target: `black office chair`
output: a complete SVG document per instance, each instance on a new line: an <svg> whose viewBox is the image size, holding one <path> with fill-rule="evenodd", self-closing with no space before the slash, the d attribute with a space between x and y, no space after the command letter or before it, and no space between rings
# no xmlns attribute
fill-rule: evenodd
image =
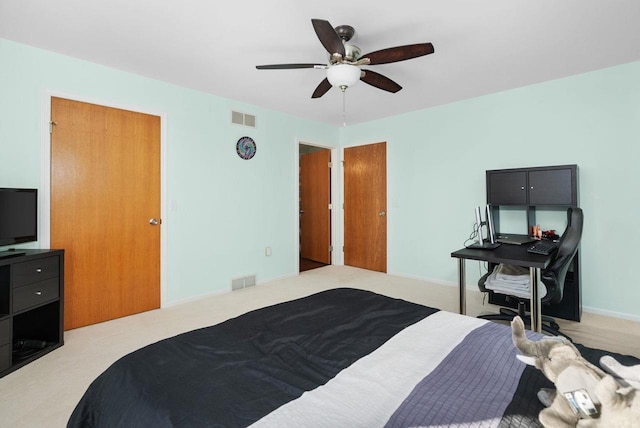
<svg viewBox="0 0 640 428"><path fill-rule="evenodd" d="M543 305L560 303L563 297L564 285L567 272L578 249L583 229L583 213L581 209L576 207L570 207L567 211L567 226L559 241L557 250L553 259L548 267L541 272L540 279L547 289L547 294L540 300ZM526 324L530 324L530 318L526 313L526 305L529 299L524 299L514 296L508 296L508 299L516 299L518 303L518 312L505 308L500 308L500 314L490 314L477 316L482 319L510 321L518 314ZM542 330L553 335L560 335L559 326L552 317L542 316ZM486 273L478 282L478 286L482 292L493 292L485 287L485 283L490 273Z"/></svg>

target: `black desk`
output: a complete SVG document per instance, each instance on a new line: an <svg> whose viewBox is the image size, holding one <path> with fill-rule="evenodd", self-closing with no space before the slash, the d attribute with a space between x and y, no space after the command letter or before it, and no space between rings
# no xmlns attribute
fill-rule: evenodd
<svg viewBox="0 0 640 428"><path fill-rule="evenodd" d="M542 255L532 254L527 252L528 245L515 245L503 244L494 250L474 249L465 248L451 253L451 257L458 258L458 281L460 297L460 303L459 310L460 314L466 314L466 306L465 289L466 285L465 264L465 259L483 261L497 264L502 263L521 266L529 268L530 272L531 306L531 329L537 332L541 332L541 303L537 285L540 278L540 270L546 268L554 255Z"/></svg>

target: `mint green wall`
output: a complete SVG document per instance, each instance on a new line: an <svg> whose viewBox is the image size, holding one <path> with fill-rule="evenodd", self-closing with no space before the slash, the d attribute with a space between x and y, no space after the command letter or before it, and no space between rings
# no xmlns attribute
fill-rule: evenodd
<svg viewBox="0 0 640 428"><path fill-rule="evenodd" d="M297 273L297 173L296 169L297 139L330 145L338 143L338 128L300 119L253 106L153 80L0 39L0 186L41 187L41 147L42 99L48 93L112 105L123 106L166 115L167 143L167 198L164 202L167 212L166 296L165 303L172 303L209 293L229 290L231 278L255 274L259 282ZM250 135L257 141L257 155L250 161L241 160L235 153L235 143L242 135ZM256 130L230 124L231 109L257 115ZM270 258L263 255L266 245L273 249Z"/></svg>
<svg viewBox="0 0 640 428"><path fill-rule="evenodd" d="M593 311L640 320L640 281L638 277L640 230L640 199L637 187L640 183L640 61L629 64L486 96L345 128L340 131L342 146L388 141L388 272L448 282L457 281L456 263L449 253L460 248L471 231L474 206L485 203L485 170L492 169L577 163L579 167L580 204L586 214L582 249L583 307ZM474 286L479 274L478 263L467 262L468 286Z"/></svg>
<svg viewBox="0 0 640 428"><path fill-rule="evenodd" d="M640 320L640 293L635 268L640 229L636 223L640 205L636 190L640 175L636 164L640 158L640 62L491 95L345 128L328 126L40 50L0 39L0 186L40 187L42 100L49 93L166 114L167 139L167 209L166 302L171 303L208 293L228 290L231 278L255 273L259 282L296 273L297 177L295 156L297 140L330 145L340 142L342 146L388 141L388 182L389 272L450 283L456 282L456 264L448 255L460 247L471 231L473 206L484 204L484 171L488 169L575 163L580 167L580 197L586 220L582 249L583 303L586 309ZM247 133L256 139L259 151L252 161L242 161L235 154L234 141ZM258 115L258 126L254 131L228 123L231 109ZM467 263L470 287L480 273L476 264ZM272 257L264 257L264 246L273 247Z"/></svg>

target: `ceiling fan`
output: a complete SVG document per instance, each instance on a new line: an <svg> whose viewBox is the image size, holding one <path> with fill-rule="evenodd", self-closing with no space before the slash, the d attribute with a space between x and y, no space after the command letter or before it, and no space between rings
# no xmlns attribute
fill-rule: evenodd
<svg viewBox="0 0 640 428"><path fill-rule="evenodd" d="M421 43L394 47L381 50L362 55L360 49L356 46L348 43L355 33L354 27L343 25L334 28L327 20L312 19L312 25L321 43L330 55L329 64L314 64L310 63L259 65L255 67L260 70L313 68L315 69L327 69L327 77L320 83L312 94L312 98L320 98L334 86L340 88L343 92L349 87L361 80L370 85L389 92L394 93L402 89L400 85L387 77L367 69L361 69L360 66L384 64L402 61L434 53L434 49L432 43Z"/></svg>

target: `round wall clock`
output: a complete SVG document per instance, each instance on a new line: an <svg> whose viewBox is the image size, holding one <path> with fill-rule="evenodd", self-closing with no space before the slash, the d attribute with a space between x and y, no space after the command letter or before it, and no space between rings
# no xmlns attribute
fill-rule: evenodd
<svg viewBox="0 0 640 428"><path fill-rule="evenodd" d="M246 160L251 159L255 155L256 151L256 144L252 138L247 136L244 136L239 139L236 145L236 150L239 157Z"/></svg>

